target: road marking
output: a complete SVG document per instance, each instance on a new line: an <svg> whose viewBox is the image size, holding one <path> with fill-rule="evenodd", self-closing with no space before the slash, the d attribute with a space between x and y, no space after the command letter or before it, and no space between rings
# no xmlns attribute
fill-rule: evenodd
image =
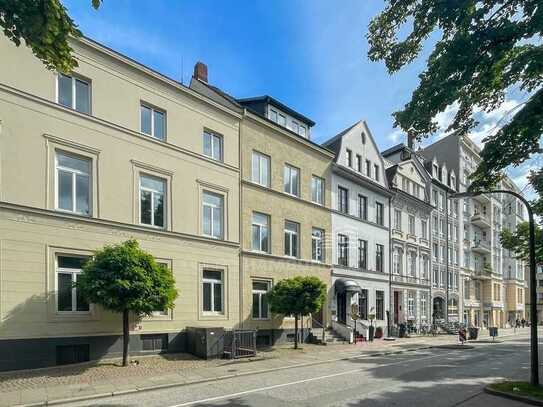
<svg viewBox="0 0 543 407"><path fill-rule="evenodd" d="M235 398L244 395L290 386L315 381L356 373L366 370L366 367L336 373L290 382L269 386L234 393L197 400L169 406L170 407L181 407L190 406L202 403L207 403L228 398ZM404 360L387 364L378 365L378 367L384 367L396 365L409 362L415 362L444 356L442 355L432 355L416 359Z"/></svg>

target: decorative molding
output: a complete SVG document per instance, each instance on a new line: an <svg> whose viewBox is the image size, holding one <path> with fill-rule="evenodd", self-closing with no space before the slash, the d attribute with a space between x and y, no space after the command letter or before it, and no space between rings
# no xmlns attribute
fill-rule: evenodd
<svg viewBox="0 0 543 407"><path fill-rule="evenodd" d="M154 172L160 173L167 176L172 177L173 177L174 173L174 172L169 170L163 169L159 167L132 159L129 161L135 166L142 169Z"/></svg>
<svg viewBox="0 0 543 407"><path fill-rule="evenodd" d="M98 156L100 154L101 150L93 147L69 140L54 136L50 134L44 133L43 136L46 140L51 141L57 144L62 145L79 150Z"/></svg>

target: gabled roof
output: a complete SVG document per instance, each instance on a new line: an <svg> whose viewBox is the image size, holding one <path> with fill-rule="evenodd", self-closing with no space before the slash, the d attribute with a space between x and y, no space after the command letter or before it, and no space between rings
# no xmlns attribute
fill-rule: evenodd
<svg viewBox="0 0 543 407"><path fill-rule="evenodd" d="M296 118L307 123L311 127L315 125L315 122L298 112L294 110L282 103L276 99L268 95L253 97L247 98L237 99L237 102L243 105L247 104L251 102L262 102L266 104L270 104L275 106L291 116Z"/></svg>
<svg viewBox="0 0 543 407"><path fill-rule="evenodd" d="M404 143L400 143L387 149L381 152L381 154L385 157L386 157L395 153L402 150L402 149L407 148Z"/></svg>

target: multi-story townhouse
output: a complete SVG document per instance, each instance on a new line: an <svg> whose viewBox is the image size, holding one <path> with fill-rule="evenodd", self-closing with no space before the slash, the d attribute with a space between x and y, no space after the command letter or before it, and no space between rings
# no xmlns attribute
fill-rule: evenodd
<svg viewBox="0 0 543 407"><path fill-rule="evenodd" d="M543 265L536 265L536 290L537 296L536 300L537 308L537 318L538 324L543 324ZM531 301L530 294L530 280L531 279L527 278L527 282L526 288L524 292L525 300L525 314L524 318L527 320L531 320L530 313L530 307ZM526 271L525 276L528 276L529 268L527 268Z"/></svg>
<svg viewBox="0 0 543 407"><path fill-rule="evenodd" d="M82 261L101 246L134 238L161 262L166 263L174 275L180 294L172 311L157 310L154 316L131 322L131 351L165 351L182 351L185 345L184 331L187 326L232 327L239 325L239 240L240 187L239 182L239 113L220 104L138 63L88 39L73 40L72 44L79 66L70 74L58 74L45 69L26 47L16 47L1 35L0 50L4 63L0 67L0 370L54 365L120 354L121 317L85 302L72 286L80 271Z"/></svg>
<svg viewBox="0 0 543 407"><path fill-rule="evenodd" d="M240 133L241 189L241 270L242 276L240 292L241 311L240 318L242 327L256 329L258 343L263 345L285 340L293 340L294 318L271 315L266 299L266 294L277 281L296 276L316 276L324 282L329 290L332 253L327 242L331 232L330 196L332 152L310 140L310 130L314 122L269 96L246 99L237 99L208 84L207 67L196 68L191 84L192 88L222 103L238 109L243 116ZM319 315L312 315L318 325L329 325L328 309L324 308ZM302 323L302 327L308 328L312 318L306 318ZM306 328L302 334L305 338L308 332Z"/></svg>
<svg viewBox="0 0 543 407"><path fill-rule="evenodd" d="M392 266L391 275L392 285L390 298L394 324L406 323L410 325L424 325L431 323L431 312L430 308L431 288L430 272L432 265L432 241L429 229L433 207L430 203L429 193L430 189L430 178L421 162L408 146L399 145L382 152L383 157L387 160L387 175L390 187L395 193L391 207L391 242ZM442 252L436 253L434 245L434 261L439 256L445 256Z"/></svg>
<svg viewBox="0 0 543 407"><path fill-rule="evenodd" d="M526 317L525 306L527 290L526 277L527 263L515 257L514 253L504 248L503 251L503 274L505 289L505 302L506 320L509 325L514 325L517 319L521 320ZM507 194L503 194L502 199L502 213L496 212L493 220L496 225L496 233L504 229L506 229L514 232L519 224L525 222L525 208L523 202L513 196ZM521 192L515 184L509 178L505 178L502 182L502 188L517 193Z"/></svg>
<svg viewBox="0 0 543 407"><path fill-rule="evenodd" d="M500 221L503 213L502 206L505 198L500 195L483 194L475 197L459 200L459 205L462 210L462 215L459 220L460 229L463 234L463 246L460 252L460 263L465 276L464 285L464 321L475 326L495 326L502 327L506 324L505 297L504 280L502 258L502 249L499 241ZM468 137L451 134L430 145L419 151L426 159L431 160L435 157L459 176L458 189L461 193L466 191L470 184L469 175L474 171L481 159L479 154L480 150Z"/></svg>
<svg viewBox="0 0 543 407"><path fill-rule="evenodd" d="M392 194L388 187L384 163L367 124L362 120L322 144L336 153L332 171L332 261L334 265L332 271L332 280L333 288L329 298L332 317L332 326L338 334L350 334L355 326L357 331L367 338L369 326L382 327L384 333L387 325L387 312L389 308L389 213ZM351 313L351 304L358 304L358 321L354 323ZM374 321L370 320L370 314L374 317Z"/></svg>

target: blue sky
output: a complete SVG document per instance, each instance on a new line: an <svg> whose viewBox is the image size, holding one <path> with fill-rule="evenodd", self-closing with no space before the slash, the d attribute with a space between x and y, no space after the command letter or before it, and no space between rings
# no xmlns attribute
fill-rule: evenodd
<svg viewBox="0 0 543 407"><path fill-rule="evenodd" d="M409 99L418 82L417 75L425 68L424 56L391 77L382 63L368 61L366 36L368 23L382 9L383 1L346 0L339 2L319 0L227 1L151 1L105 0L98 12L92 8L89 0L62 0L84 34L175 79L189 81L195 62L202 61L208 65L210 82L237 97L245 97L269 94L317 122L312 131L312 139L320 143L360 119L366 120L380 148L384 149L404 140L403 134L393 129L391 113L400 109ZM513 96L494 113L480 115L481 124L474 134L478 143L499 121L503 114L520 102ZM527 170L535 165L531 162L512 171L511 176L523 187ZM451 108L438 118L445 125L455 111Z"/></svg>

